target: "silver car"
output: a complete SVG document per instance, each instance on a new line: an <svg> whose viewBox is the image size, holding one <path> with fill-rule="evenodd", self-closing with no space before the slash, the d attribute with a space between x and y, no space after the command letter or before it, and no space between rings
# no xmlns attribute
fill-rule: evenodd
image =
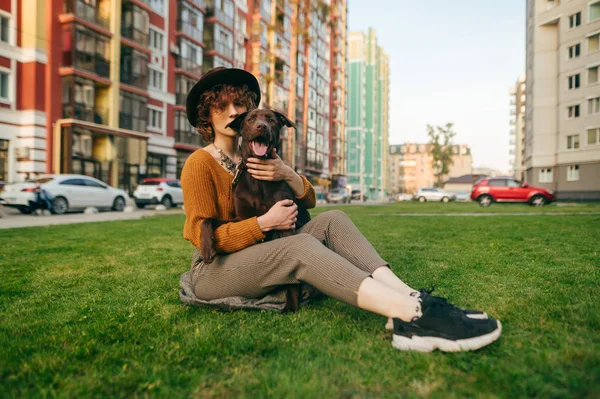
<svg viewBox="0 0 600 399"><path fill-rule="evenodd" d="M422 188L417 191L414 196L415 199L422 203L428 201L440 201L445 203L456 200L456 194L445 191L439 188L432 187L430 188Z"/></svg>

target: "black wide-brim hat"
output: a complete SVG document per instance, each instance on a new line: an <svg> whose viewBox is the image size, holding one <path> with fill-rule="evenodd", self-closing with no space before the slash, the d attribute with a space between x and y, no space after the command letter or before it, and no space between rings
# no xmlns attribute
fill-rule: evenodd
<svg viewBox="0 0 600 399"><path fill-rule="evenodd" d="M260 103L261 95L259 83L255 76L246 70L234 68L217 67L207 71L192 88L187 96L186 103L186 109L188 120L192 126L197 127L198 111L198 105L200 98L204 92L211 89L215 86L224 84L231 85L236 87L247 86L250 91L256 93L256 107Z"/></svg>

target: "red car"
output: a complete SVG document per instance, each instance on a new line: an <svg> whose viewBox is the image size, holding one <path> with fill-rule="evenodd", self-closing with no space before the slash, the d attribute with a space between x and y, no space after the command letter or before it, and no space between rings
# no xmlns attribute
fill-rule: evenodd
<svg viewBox="0 0 600 399"><path fill-rule="evenodd" d="M498 178L486 178L477 182L473 187L470 197L473 201L478 201L481 206L485 207L489 206L493 202L522 202L537 206L542 206L554 200L554 192L539 188L530 186L526 183L510 178Z"/></svg>

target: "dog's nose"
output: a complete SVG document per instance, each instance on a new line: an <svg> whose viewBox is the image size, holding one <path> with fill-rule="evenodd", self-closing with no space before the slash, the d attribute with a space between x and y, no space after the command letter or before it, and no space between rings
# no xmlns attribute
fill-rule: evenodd
<svg viewBox="0 0 600 399"><path fill-rule="evenodd" d="M267 127L264 123L260 123L256 125L256 129L262 131L266 129Z"/></svg>

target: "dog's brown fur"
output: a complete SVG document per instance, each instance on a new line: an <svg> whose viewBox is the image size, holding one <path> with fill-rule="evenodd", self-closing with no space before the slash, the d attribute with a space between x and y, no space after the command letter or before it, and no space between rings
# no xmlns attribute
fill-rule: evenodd
<svg viewBox="0 0 600 399"><path fill-rule="evenodd" d="M234 203L237 220L242 220L265 214L276 202L286 199L292 199L298 206L298 212L296 228L300 228L310 220L310 216L307 210L296 202L294 193L288 184L284 181L265 181L256 179L243 170L238 182L234 190ZM272 149L278 147L280 142L280 131L283 126L295 128L295 124L282 114L271 110L256 110L241 114L227 126L239 132L242 138L241 145L241 155L244 166L248 158L253 157L258 158L251 149L250 142L256 140L263 141L268 144L267 154L262 158L272 158ZM204 263L211 263L216 255L216 251L213 233L215 229L226 222L213 219L204 219L201 225L202 253ZM287 298L285 310L294 311L299 308L299 284L294 284L287 287ZM295 230L273 230L266 233L266 241L296 234Z"/></svg>

